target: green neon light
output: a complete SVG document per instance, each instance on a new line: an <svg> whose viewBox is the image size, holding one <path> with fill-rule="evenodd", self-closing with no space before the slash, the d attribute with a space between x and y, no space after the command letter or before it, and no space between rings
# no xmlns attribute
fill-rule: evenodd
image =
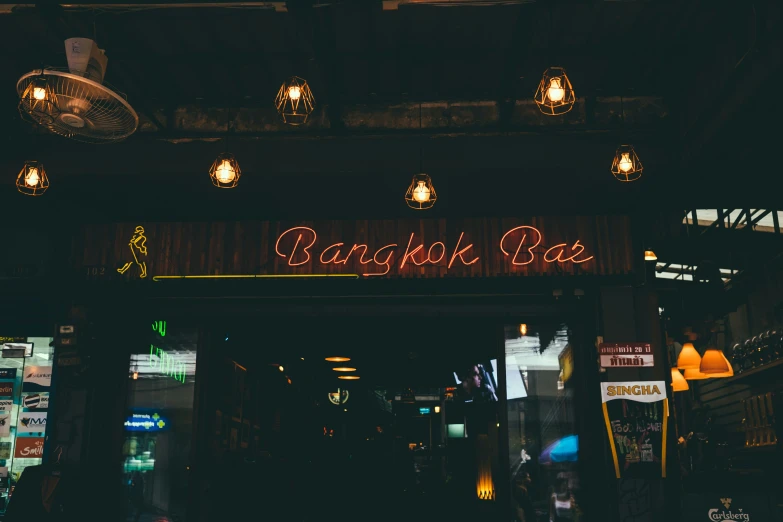
<svg viewBox="0 0 783 522"><path fill-rule="evenodd" d="M154 321L152 324L152 330L159 333L161 337L165 337L166 333L167 324L166 321Z"/></svg>
<svg viewBox="0 0 783 522"><path fill-rule="evenodd" d="M260 279L285 278L348 278L357 279L361 276L357 274L247 274L243 275L225 274L223 275L185 275L163 276L153 276L153 281L158 281L180 279L249 279L262 278Z"/></svg>
<svg viewBox="0 0 783 522"><path fill-rule="evenodd" d="M150 347L149 364L151 368L158 370L165 375L167 375L184 384L186 376L185 371L185 364L175 360L163 350L151 344Z"/></svg>

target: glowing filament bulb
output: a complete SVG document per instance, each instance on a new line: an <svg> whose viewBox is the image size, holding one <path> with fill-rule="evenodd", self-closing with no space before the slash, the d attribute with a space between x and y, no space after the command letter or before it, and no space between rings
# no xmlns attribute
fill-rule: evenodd
<svg viewBox="0 0 783 522"><path fill-rule="evenodd" d="M430 189L426 185L424 181L418 181L417 187L413 190L413 197L417 202L422 203L426 202L430 200Z"/></svg>
<svg viewBox="0 0 783 522"><path fill-rule="evenodd" d="M565 89L561 85L561 78L551 78L548 90L548 96L551 102L559 102L563 100L565 96Z"/></svg>
<svg viewBox="0 0 783 522"><path fill-rule="evenodd" d="M219 182L224 183L228 183L233 182L236 176L236 173L231 164L229 160L223 160L221 164L217 167L216 176Z"/></svg>
<svg viewBox="0 0 783 522"><path fill-rule="evenodd" d="M33 96L35 100L39 100L40 101L45 99L46 97L46 91L44 87L34 87L33 92Z"/></svg>
<svg viewBox="0 0 783 522"><path fill-rule="evenodd" d="M630 153L622 153L620 161L618 165L621 170L626 173L632 170L633 166L633 163L629 156Z"/></svg>
<svg viewBox="0 0 783 522"><path fill-rule="evenodd" d="M40 176L37 167L30 167L24 179L25 183L28 187L36 187L40 182Z"/></svg>
<svg viewBox="0 0 783 522"><path fill-rule="evenodd" d="M293 101L297 101L300 99L301 95L301 89L298 85L294 85L289 87L288 92L289 98Z"/></svg>

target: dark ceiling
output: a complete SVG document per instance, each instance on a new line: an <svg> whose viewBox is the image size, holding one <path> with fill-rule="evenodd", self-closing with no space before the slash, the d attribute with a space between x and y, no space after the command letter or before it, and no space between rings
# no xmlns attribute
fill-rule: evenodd
<svg viewBox="0 0 783 522"><path fill-rule="evenodd" d="M440 199L430 215L480 215L630 211L645 208L679 208L778 204L775 192L762 188L779 177L773 168L753 167L753 160L776 136L768 129L783 116L773 93L781 78L780 6L772 2L738 3L599 1L442 2L358 1L310 2L120 4L109 2L0 8L0 29L8 42L23 43L8 53L0 77L0 123L6 138L1 165L0 202L6 209L89 219L176 219L252 217L393 217L409 213L401 198L412 174L421 167L432 175ZM17 114L14 86L20 75L42 65L65 66L64 39L75 36L93 37L109 56L106 82L125 93L141 119L138 132L121 144L89 145L33 133ZM531 99L542 72L549 65L565 66L578 97L574 110L562 118L541 116ZM279 122L272 102L282 80L294 74L308 79L318 103L308 125L292 129ZM35 158L45 162L53 188L35 201L17 194L12 183L24 160ZM206 173L215 156L227 148L236 154L245 175L236 191L212 188ZM633 142L646 169L638 183L623 184L614 180L608 170L617 145Z"/></svg>

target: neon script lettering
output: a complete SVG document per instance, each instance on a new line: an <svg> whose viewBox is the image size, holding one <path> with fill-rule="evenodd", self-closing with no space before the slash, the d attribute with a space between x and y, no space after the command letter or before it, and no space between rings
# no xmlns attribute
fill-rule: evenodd
<svg viewBox="0 0 783 522"><path fill-rule="evenodd" d="M450 250L444 242L437 241L429 245L417 239L415 232L409 235L403 252L402 245L395 243L386 244L372 252L368 244L356 243L350 246L343 242L337 242L322 248L316 248L318 236L315 230L309 227L301 226L287 229L279 235L275 244L275 251L291 267L301 266L315 261L323 265L345 265L353 261L364 267L363 276L382 276L388 274L397 262L400 272L406 265L425 266L445 265L445 269L451 269L456 262L469 267L481 259L474 251L474 244L465 239L465 232L461 232L455 246ZM533 262L543 238L539 230L531 226L520 226L506 232L500 241L500 249L505 256L510 256L512 265L523 266ZM546 263L561 263L571 262L579 264L592 260L594 256L585 255L585 247L577 239L572 245L561 243L548 248L542 256ZM395 260L397 252L402 254Z"/></svg>
<svg viewBox="0 0 783 522"><path fill-rule="evenodd" d="M511 263L516 266L523 266L532 263L536 257L535 249L542 243L543 236L539 230L531 226L519 226L510 230L503 235L500 242L500 248L505 256L512 256ZM580 264L592 260L595 256L583 256L585 248L577 239L570 248L567 243L560 243L548 248L543 255L544 261L548 263L564 263L570 261L576 264Z"/></svg>
<svg viewBox="0 0 783 522"><path fill-rule="evenodd" d="M150 368L173 378L178 382L185 383L186 377L186 370L184 362L176 360L174 356L167 354L167 352L151 344L150 346L149 363Z"/></svg>

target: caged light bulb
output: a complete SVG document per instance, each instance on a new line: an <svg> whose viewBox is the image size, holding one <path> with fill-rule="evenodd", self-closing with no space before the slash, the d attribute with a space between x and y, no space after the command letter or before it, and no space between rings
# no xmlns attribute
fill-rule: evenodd
<svg viewBox="0 0 783 522"><path fill-rule="evenodd" d="M417 202L422 203L426 202L430 200L430 189L426 185L424 181L418 181L418 185L413 192L413 197Z"/></svg>
<svg viewBox="0 0 783 522"><path fill-rule="evenodd" d="M298 85L294 85L289 87L288 92L289 98L293 101L297 101L300 99L301 95L301 89Z"/></svg>
<svg viewBox="0 0 783 522"><path fill-rule="evenodd" d="M235 180L236 175L235 171L228 160L223 160L221 164L217 167L216 176L219 182L225 184L230 183Z"/></svg>
<svg viewBox="0 0 783 522"><path fill-rule="evenodd" d="M630 153L621 153L621 158L618 164L619 169L626 173L633 169L633 163L629 156Z"/></svg>
<svg viewBox="0 0 783 522"><path fill-rule="evenodd" d="M43 87L34 87L33 92L33 96L35 100L41 101L45 99L46 97L46 89Z"/></svg>
<svg viewBox="0 0 783 522"><path fill-rule="evenodd" d="M559 102L563 100L565 96L565 89L562 87L560 78L552 78L550 81L550 85L547 92L550 101L555 102Z"/></svg>
<svg viewBox="0 0 783 522"><path fill-rule="evenodd" d="M40 176L37 167L30 167L24 179L26 185L32 188L36 187L40 182Z"/></svg>

